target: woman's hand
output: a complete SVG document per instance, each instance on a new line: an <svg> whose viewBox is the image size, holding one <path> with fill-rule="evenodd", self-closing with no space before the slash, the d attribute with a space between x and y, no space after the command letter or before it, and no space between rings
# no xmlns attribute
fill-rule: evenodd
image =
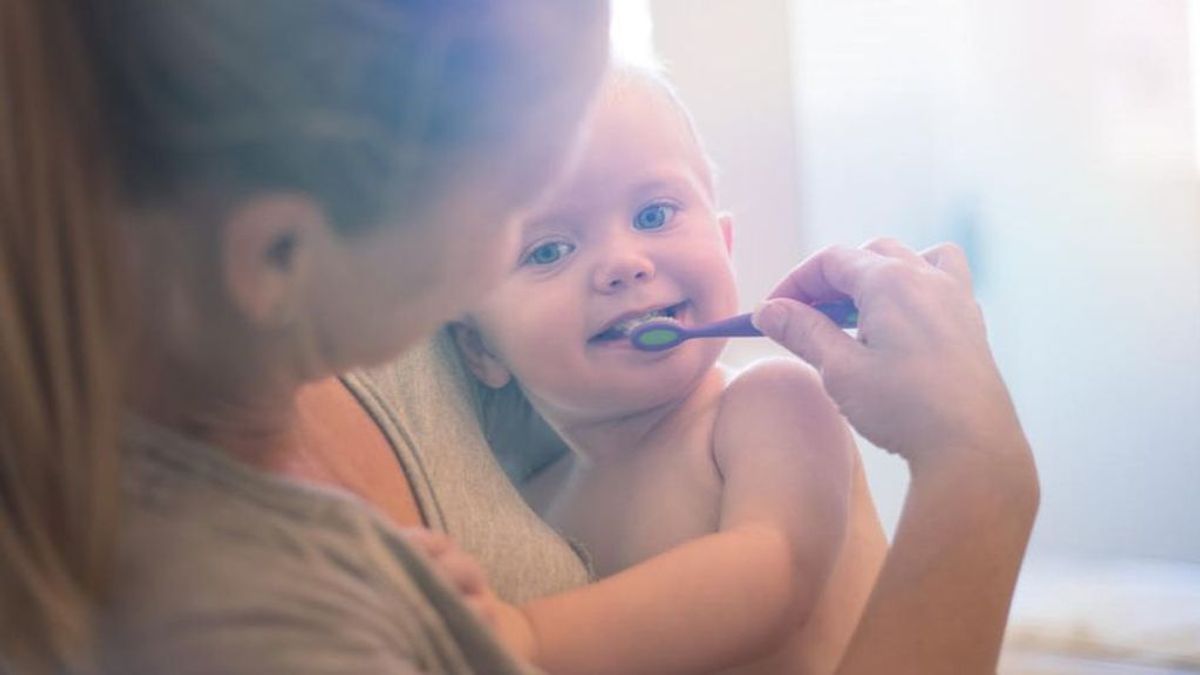
<svg viewBox="0 0 1200 675"><path fill-rule="evenodd" d="M520 609L499 599L491 589L483 569L475 559L461 549L446 535L426 529L415 528L404 530L405 538L423 552L431 561L435 570L462 596L465 603L492 629L503 644L514 654L525 661L534 662L536 654L536 642L531 623Z"/></svg>
<svg viewBox="0 0 1200 675"><path fill-rule="evenodd" d="M946 463L952 456L970 460L985 451L1018 449L1017 455L1027 456L1027 448L1009 396L992 357L980 308L974 299L965 255L956 245L942 244L919 254L890 239L878 239L858 249L836 246L820 251L794 269L755 313L755 323L765 334L819 368L827 390L851 424L870 442L906 458L916 473L936 454L933 464ZM841 299L849 296L860 309L857 341L807 304Z"/></svg>
<svg viewBox="0 0 1200 675"><path fill-rule="evenodd" d="M994 672L1012 593L1037 509L1039 493L1032 455L991 354L980 309L973 298L965 255L955 245L941 245L918 254L892 240L877 240L859 249L835 247L820 251L792 271L755 315L760 330L818 367L827 391L853 426L874 444L905 457L912 471L912 482L892 545L865 612L837 672L914 674ZM807 304L836 300L850 296L860 309L857 341Z"/></svg>

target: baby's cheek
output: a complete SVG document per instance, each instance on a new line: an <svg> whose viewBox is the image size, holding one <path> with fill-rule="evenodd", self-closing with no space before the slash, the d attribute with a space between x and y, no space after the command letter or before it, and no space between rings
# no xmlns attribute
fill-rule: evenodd
<svg viewBox="0 0 1200 675"><path fill-rule="evenodd" d="M712 271L704 282L709 292L711 308L717 316L714 318L722 318L736 313L738 306L738 294L736 282L732 268L728 262L717 260L708 268Z"/></svg>
<svg viewBox="0 0 1200 675"><path fill-rule="evenodd" d="M529 372L529 376L522 378L519 372L518 379L529 379L540 370L560 368L566 352L571 346L571 336L563 325L550 316L513 316L512 330L507 333L504 348L515 369Z"/></svg>

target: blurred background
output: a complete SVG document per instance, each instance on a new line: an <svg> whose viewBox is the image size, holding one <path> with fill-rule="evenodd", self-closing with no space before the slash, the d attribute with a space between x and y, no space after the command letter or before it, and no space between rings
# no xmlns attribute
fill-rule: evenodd
<svg viewBox="0 0 1200 675"><path fill-rule="evenodd" d="M662 62L690 109L719 168L720 199L736 218L735 256L745 309L750 309L794 263L823 245L891 235L916 248L951 239L968 250L994 348L1037 456L1043 482L1042 507L1015 605L1003 672L1192 672L1200 663L1200 0L615 0L614 48L624 59ZM872 487L889 532L899 515L908 476L902 463L860 441ZM737 366L776 352L759 340L732 343L725 360Z"/></svg>

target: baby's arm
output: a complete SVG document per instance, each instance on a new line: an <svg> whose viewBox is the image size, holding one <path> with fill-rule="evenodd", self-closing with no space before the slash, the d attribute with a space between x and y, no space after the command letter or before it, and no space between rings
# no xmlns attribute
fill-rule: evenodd
<svg viewBox="0 0 1200 675"><path fill-rule="evenodd" d="M799 361L778 359L753 365L730 385L715 432L714 455L725 480L723 498L721 532L758 532L760 536L783 536L784 555L763 560L789 562L790 568L763 567L760 574L774 573L772 595L761 600L758 611L789 598L791 604L778 607L775 611L790 611L790 620L777 620L774 628L789 638L812 614L832 577L835 563L850 530L849 517L855 516L855 536L860 539L873 523L873 512L863 484L856 495L857 453L849 429L826 393L817 372ZM856 615L861 608L847 586L862 582L840 575L837 599L851 601L856 606L831 609L825 602L821 639L833 641L835 616L846 610ZM867 554L871 547L856 539L851 545L857 554ZM860 502L851 513L856 496Z"/></svg>
<svg viewBox="0 0 1200 675"><path fill-rule="evenodd" d="M845 532L854 454L850 435L812 370L796 362L780 361L757 365L731 382L724 396L714 432L714 456L725 481L720 531L689 542L590 586L536 601L521 607L536 644L533 660L541 667L556 673L630 673L709 672L766 655L792 635L814 605L828 577Z"/></svg>

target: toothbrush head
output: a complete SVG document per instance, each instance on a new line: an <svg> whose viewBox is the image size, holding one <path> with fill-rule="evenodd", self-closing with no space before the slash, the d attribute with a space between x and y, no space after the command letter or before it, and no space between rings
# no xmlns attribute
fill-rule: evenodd
<svg viewBox="0 0 1200 675"><path fill-rule="evenodd" d="M645 351L662 351L676 346L685 340L684 328L672 320L663 319L648 321L637 326L629 333L629 339L635 348Z"/></svg>

